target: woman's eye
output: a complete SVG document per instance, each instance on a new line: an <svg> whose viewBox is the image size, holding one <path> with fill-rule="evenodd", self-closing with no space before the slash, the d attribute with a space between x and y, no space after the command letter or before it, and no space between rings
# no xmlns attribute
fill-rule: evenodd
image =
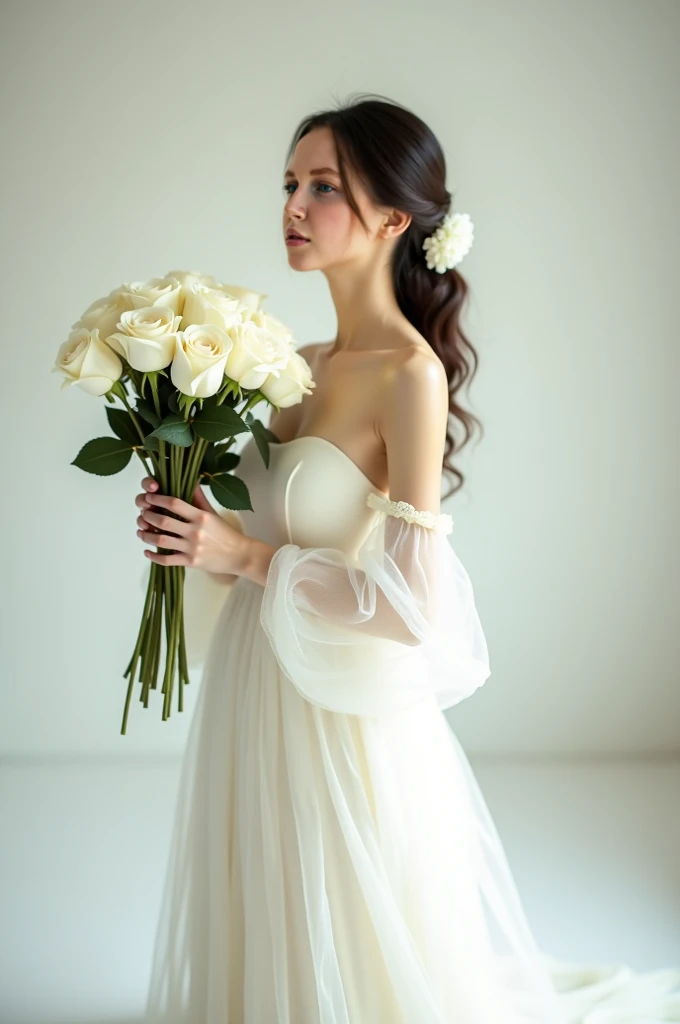
<svg viewBox="0 0 680 1024"><path fill-rule="evenodd" d="M319 189L328 189L332 192L337 190L334 187L326 183L319 183ZM283 185L283 191L288 194L290 194L289 189L292 183L287 183ZM330 192L322 192L321 195L328 195Z"/></svg>

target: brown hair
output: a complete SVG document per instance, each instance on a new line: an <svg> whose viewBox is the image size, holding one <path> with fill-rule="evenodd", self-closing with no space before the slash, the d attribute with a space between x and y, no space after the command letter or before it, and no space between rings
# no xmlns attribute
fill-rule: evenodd
<svg viewBox="0 0 680 1024"><path fill-rule="evenodd" d="M422 244L450 210L452 197L446 186L446 165L442 148L433 132L416 114L385 97L363 93L364 98L339 104L335 109L319 111L304 118L297 127L287 157L289 161L299 140L314 128L329 127L333 132L338 156L340 177L350 206L366 230L366 225L347 181L347 166L351 166L376 205L390 206L412 215L410 226L399 236L394 250L392 267L395 295L402 312L429 344L444 365L449 385L449 415L462 427L462 440L458 444L451 429L447 426L443 471L451 473L457 481L444 497L448 497L463 486L464 475L450 463L449 457L469 440L476 425L484 433L480 420L458 403L456 395L467 380L468 388L478 367L478 354L460 327L460 319L470 287L456 268L439 273L427 267Z"/></svg>

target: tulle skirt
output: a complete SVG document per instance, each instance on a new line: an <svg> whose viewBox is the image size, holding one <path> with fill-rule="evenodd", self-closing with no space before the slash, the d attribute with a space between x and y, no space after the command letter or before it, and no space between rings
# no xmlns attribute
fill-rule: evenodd
<svg viewBox="0 0 680 1024"><path fill-rule="evenodd" d="M260 622L263 587L242 576L230 589L212 633L183 762L154 951L145 1020L170 1024L573 1024L586 1020L585 1009L633 976L624 968L585 980L585 998L565 966L540 953L533 938L496 829L466 757L443 713L429 699L392 714L373 717L339 714L306 702L279 667ZM558 985L578 991L557 996Z"/></svg>

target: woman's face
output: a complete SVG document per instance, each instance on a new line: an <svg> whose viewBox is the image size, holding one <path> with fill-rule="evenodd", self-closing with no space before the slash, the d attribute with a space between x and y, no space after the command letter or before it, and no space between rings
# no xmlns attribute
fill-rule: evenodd
<svg viewBox="0 0 680 1024"><path fill-rule="evenodd" d="M287 169L283 186L286 199L283 216L284 242L289 228L293 228L309 240L297 246L286 245L290 267L299 270L325 269L343 263L358 261L373 254L375 247L374 236L385 216L372 205L365 190L354 176L350 174L350 182L354 196L370 229L368 236L344 195L338 171L337 153L334 138L330 127L314 128L298 142Z"/></svg>

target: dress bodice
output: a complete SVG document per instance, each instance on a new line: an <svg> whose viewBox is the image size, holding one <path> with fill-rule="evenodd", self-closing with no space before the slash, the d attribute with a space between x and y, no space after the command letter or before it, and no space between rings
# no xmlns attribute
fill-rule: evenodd
<svg viewBox="0 0 680 1024"><path fill-rule="evenodd" d="M266 468L252 435L240 451L241 460L234 472L248 487L253 510L240 510L238 514L246 535L278 547L290 542L305 547L334 547L353 557L375 521L376 510L367 504L368 494L383 495L346 453L330 441L315 435L308 435L270 445L270 465Z"/></svg>

